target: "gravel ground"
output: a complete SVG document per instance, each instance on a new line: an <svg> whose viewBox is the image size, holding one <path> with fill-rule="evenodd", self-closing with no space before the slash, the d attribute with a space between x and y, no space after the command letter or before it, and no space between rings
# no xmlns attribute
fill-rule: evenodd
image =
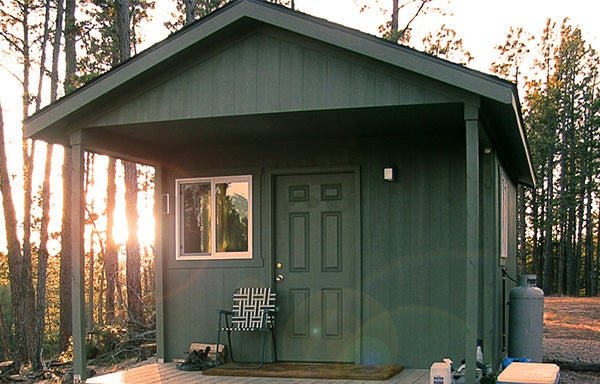
<svg viewBox="0 0 600 384"><path fill-rule="evenodd" d="M545 303L543 353L544 361L555 362L561 367L561 384L600 384L600 298L581 298L547 297ZM589 367L593 371L580 371L579 368ZM570 370L574 365L579 370Z"/></svg>
<svg viewBox="0 0 600 384"><path fill-rule="evenodd" d="M584 365L600 365L600 341L596 340L589 340L555 339L545 338L543 343L544 351L544 361L552 362L556 362L560 365L565 363L572 363ZM561 367L561 384L587 384L600 383L600 372L572 371Z"/></svg>

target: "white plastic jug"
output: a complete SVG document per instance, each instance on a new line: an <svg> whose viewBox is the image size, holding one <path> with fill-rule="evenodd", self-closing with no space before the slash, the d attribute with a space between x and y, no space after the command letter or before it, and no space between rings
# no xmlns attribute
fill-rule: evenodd
<svg viewBox="0 0 600 384"><path fill-rule="evenodd" d="M436 362L431 365L430 371L430 384L451 384L452 377L450 364L443 362Z"/></svg>

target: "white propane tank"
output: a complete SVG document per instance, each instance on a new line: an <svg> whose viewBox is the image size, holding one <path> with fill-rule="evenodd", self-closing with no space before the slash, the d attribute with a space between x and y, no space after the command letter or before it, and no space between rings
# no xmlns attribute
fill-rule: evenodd
<svg viewBox="0 0 600 384"><path fill-rule="evenodd" d="M450 364L446 362L434 362L430 369L430 379L429 384L451 384L452 377Z"/></svg>
<svg viewBox="0 0 600 384"><path fill-rule="evenodd" d="M509 333L508 356L515 358L527 358L534 362L538 363L542 362L543 321L544 305L544 294L542 290L536 287L532 287L528 286L527 281L528 275L521 276L520 286L512 289L509 296Z"/></svg>

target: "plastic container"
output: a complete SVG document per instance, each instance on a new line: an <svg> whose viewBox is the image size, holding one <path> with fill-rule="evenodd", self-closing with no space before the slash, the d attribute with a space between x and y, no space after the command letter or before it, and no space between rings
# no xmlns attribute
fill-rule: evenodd
<svg viewBox="0 0 600 384"><path fill-rule="evenodd" d="M521 358L505 357L502 362L502 370L506 369L511 363L516 362L528 363L532 361L531 360L527 358Z"/></svg>
<svg viewBox="0 0 600 384"><path fill-rule="evenodd" d="M556 364L538 363L529 363L513 362L497 377L497 384L558 384L560 377L560 369Z"/></svg>
<svg viewBox="0 0 600 384"><path fill-rule="evenodd" d="M445 362L436 362L431 365L430 371L430 379L429 384L451 384L452 382L451 365Z"/></svg>

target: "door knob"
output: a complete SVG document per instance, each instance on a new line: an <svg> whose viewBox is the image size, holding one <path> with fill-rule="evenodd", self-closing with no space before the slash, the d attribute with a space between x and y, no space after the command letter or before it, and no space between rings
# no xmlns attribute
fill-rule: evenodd
<svg viewBox="0 0 600 384"><path fill-rule="evenodd" d="M282 282L284 280L284 276L281 274L276 275L276 279L275 277L276 282Z"/></svg>

